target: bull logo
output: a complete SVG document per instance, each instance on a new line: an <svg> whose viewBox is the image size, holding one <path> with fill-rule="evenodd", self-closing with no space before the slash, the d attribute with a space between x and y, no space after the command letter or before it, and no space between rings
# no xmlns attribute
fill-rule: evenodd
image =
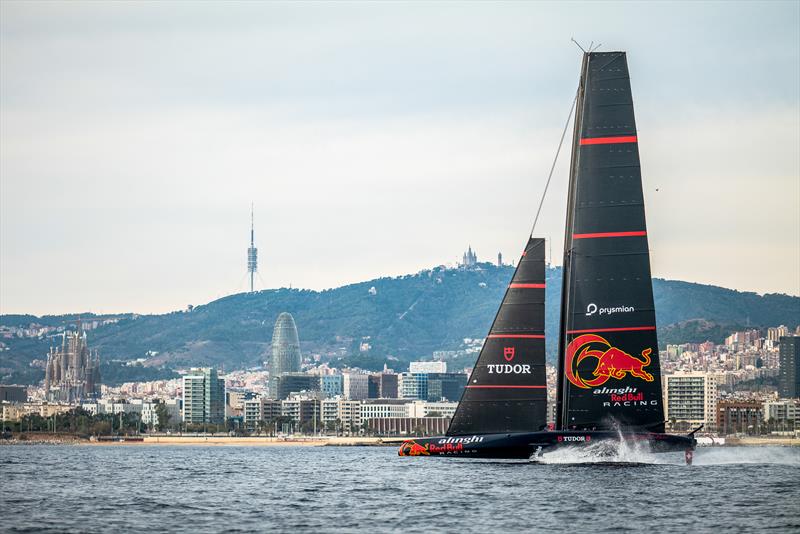
<svg viewBox="0 0 800 534"><path fill-rule="evenodd" d="M427 444L423 446L417 443L413 440L409 440L403 442L398 452L399 456L426 456L430 455Z"/></svg>
<svg viewBox="0 0 800 534"><path fill-rule="evenodd" d="M514 359L515 355L515 347L504 347L503 355L505 360L509 362L510 362Z"/></svg>
<svg viewBox="0 0 800 534"><path fill-rule="evenodd" d="M650 356L652 349L648 348L641 351L641 360L613 346L604 338L595 334L584 334L574 339L567 347L565 357L565 372L568 380L578 387L586 389L599 386L605 383L611 378L622 380L626 374L650 382L654 380L653 375L644 370L651 362ZM595 358L597 362L591 378L584 378L579 375L578 370L579 365L587 358Z"/></svg>

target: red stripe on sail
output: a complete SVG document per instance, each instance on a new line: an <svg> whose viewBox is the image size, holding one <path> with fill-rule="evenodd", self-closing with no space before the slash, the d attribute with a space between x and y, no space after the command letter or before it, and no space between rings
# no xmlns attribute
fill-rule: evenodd
<svg viewBox="0 0 800 534"><path fill-rule="evenodd" d="M545 335L533 334L489 334L488 338L499 338L522 339L545 339Z"/></svg>
<svg viewBox="0 0 800 534"><path fill-rule="evenodd" d="M598 333L599 332L611 332L634 331L651 331L656 330L656 326L640 326L638 327L607 328L595 329L573 330L568 330L566 334Z"/></svg>
<svg viewBox="0 0 800 534"><path fill-rule="evenodd" d="M467 385L466 388L485 389L546 389L547 385Z"/></svg>
<svg viewBox="0 0 800 534"><path fill-rule="evenodd" d="M543 289L545 288L545 284L544 283L538 284L540 283L511 283L508 288L539 288Z"/></svg>
<svg viewBox="0 0 800 534"><path fill-rule="evenodd" d="M636 237L647 236L646 231L629 231L625 232L611 232L593 233L573 234L573 239L605 238L618 237Z"/></svg>
<svg viewBox="0 0 800 534"><path fill-rule="evenodd" d="M584 138L580 139L580 145L614 144L619 143L637 143L637 136L618 136L616 137Z"/></svg>

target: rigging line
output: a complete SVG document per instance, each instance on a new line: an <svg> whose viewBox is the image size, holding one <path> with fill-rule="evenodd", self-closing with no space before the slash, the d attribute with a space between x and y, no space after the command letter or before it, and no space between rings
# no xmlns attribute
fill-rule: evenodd
<svg viewBox="0 0 800 534"><path fill-rule="evenodd" d="M565 137L567 131L574 111L575 109L579 93L580 87L579 87L575 94L560 140L545 186L536 214L530 235L533 236L543 205L554 171Z"/></svg>

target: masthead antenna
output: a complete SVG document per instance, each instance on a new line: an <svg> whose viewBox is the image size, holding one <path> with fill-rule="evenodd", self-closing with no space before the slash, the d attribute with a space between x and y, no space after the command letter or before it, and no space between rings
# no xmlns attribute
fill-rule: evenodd
<svg viewBox="0 0 800 534"><path fill-rule="evenodd" d="M575 37L571 37L571 41L579 48L585 53L586 53L586 50L573 38Z"/></svg>

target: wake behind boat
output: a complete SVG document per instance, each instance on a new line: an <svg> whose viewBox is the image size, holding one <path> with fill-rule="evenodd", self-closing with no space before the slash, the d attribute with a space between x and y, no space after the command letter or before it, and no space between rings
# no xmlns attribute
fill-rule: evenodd
<svg viewBox="0 0 800 534"><path fill-rule="evenodd" d="M480 458L529 458L556 448L585 446L604 441L644 442L653 452L685 451L687 464L696 445L693 435L681 436L664 433L664 414L649 253L637 137L626 56L624 52L584 53L574 126L563 265L555 430L546 430L547 390L545 370L545 271L544 238L529 238L445 437L406 440L399 449L399 456L464 456Z"/></svg>

